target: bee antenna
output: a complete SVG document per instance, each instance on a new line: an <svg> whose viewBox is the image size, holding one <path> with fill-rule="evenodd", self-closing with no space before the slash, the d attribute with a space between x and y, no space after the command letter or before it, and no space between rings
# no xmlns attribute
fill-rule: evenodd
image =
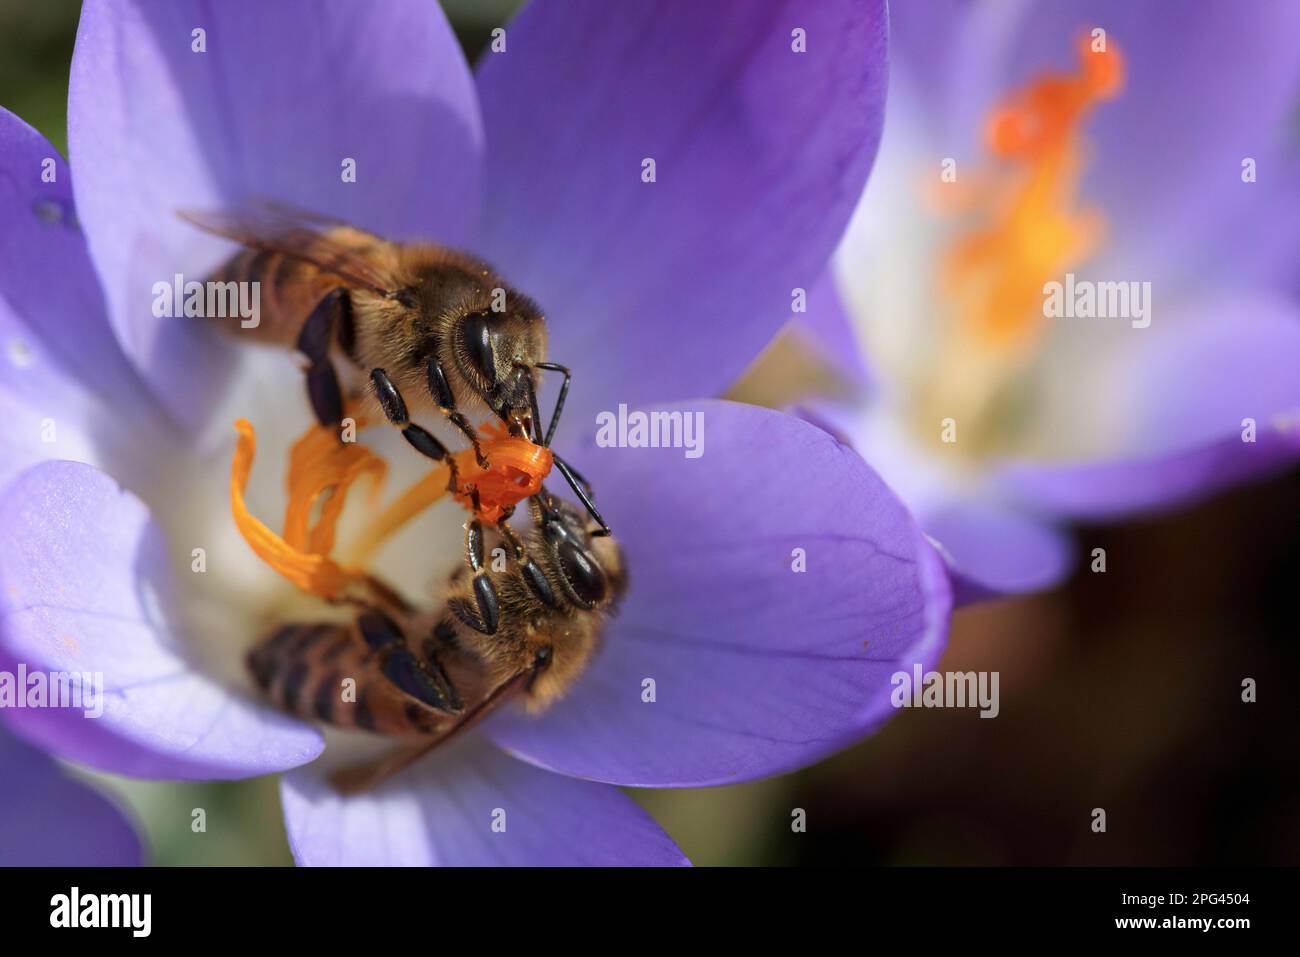
<svg viewBox="0 0 1300 957"><path fill-rule="evenodd" d="M584 506L591 517L599 526L599 530L592 534L596 537L611 536L611 531L592 500L590 487L584 480L580 480L570 466L558 455L553 455L554 464Z"/></svg>
<svg viewBox="0 0 1300 957"><path fill-rule="evenodd" d="M561 372L564 377L542 446L550 447L568 394L571 378L570 370L562 365L550 362L539 362L535 364L535 368L545 370Z"/></svg>

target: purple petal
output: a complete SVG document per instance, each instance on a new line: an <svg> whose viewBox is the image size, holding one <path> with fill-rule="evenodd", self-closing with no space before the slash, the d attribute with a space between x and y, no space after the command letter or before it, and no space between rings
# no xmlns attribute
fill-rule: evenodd
<svg viewBox="0 0 1300 957"><path fill-rule="evenodd" d="M1135 512L1168 509L1181 506L1237 484L1279 473L1300 460L1300 424L1293 420L1282 428L1261 423L1256 444L1244 443L1240 437L1229 437L1203 446L1161 456L1063 466L1019 465L1007 468L1000 478L1005 489L1036 509L1074 518L1095 520L1120 518Z"/></svg>
<svg viewBox="0 0 1300 957"><path fill-rule="evenodd" d="M374 791L345 798L329 787L319 763L290 772L282 778L282 799L290 843L298 864L334 866L631 865L682 865L690 862L644 810L616 788L551 774L510 758L477 736L429 756Z"/></svg>
<svg viewBox="0 0 1300 957"><path fill-rule="evenodd" d="M887 69L883 2L756 0L739 11L727 5L583 2L530 4L508 28L507 53L487 54L478 77L489 141L485 254L543 306L550 319L552 358L579 368L583 379L572 395L573 419L588 429L594 409L722 392L791 316L792 290L815 282L863 188L879 137ZM792 53L792 30L806 30L807 53ZM656 182L641 180L646 157L656 161Z"/></svg>
<svg viewBox="0 0 1300 957"><path fill-rule="evenodd" d="M1277 472L1300 458L1300 312L1292 303L1261 295L1205 297L1194 306L1142 330L1123 330L1135 339L1109 377L1132 425L1131 433L1108 460L1057 465L1013 463L1002 474L1006 489L1038 508L1078 517L1114 517L1138 510L1179 506L1229 486ZM1246 418L1256 421L1257 442L1242 441Z"/></svg>
<svg viewBox="0 0 1300 957"><path fill-rule="evenodd" d="M0 668L102 674L104 714L88 718L82 709L20 708L6 713L13 726L51 753L101 769L139 777L226 778L252 776L302 764L315 758L324 745L316 730L251 703L197 671L183 642L174 634L177 563L145 506L104 474L81 463L47 462L28 469L9 484L0 503L0 653Z"/></svg>
<svg viewBox="0 0 1300 957"><path fill-rule="evenodd" d="M0 299L26 329L29 346L48 350L46 362L105 396L119 397L131 391L136 383L107 323L101 292L79 228L73 202L70 171L62 156L40 133L13 114L0 107ZM7 366L12 366L13 351L7 350Z"/></svg>
<svg viewBox="0 0 1300 957"><path fill-rule="evenodd" d="M1193 304L1162 317L1167 321L1130 333L1136 339L1114 374L1118 392L1127 395L1137 425L1132 444L1143 449L1171 450L1240 433L1243 418L1251 417L1262 423L1300 411L1300 307L1291 301L1261 293L1199 297Z"/></svg>
<svg viewBox="0 0 1300 957"><path fill-rule="evenodd" d="M976 158L980 132L991 107L1008 93L1050 70L1074 70L1077 38L1100 26L1124 56L1126 79L1118 98L1102 104L1086 126L1090 169L1084 195L1104 210L1111 223L1110 272L1141 262L1144 280L1170 269L1193 275L1230 274L1242 268L1258 271L1262 261L1292 270L1300 231L1292 212L1299 191L1300 159L1288 132L1300 79L1300 5L1281 3L1245 8L1212 0L1187 0L1173 15L1167 7L1121 0L1096 0L1090 3L970 4L970 14L948 21L909 14L897 18L892 40L904 54L902 68L932 86L930 74L940 74L948 85L948 132L936 155ZM1248 156L1258 161L1258 182L1243 184L1241 163ZM1224 230L1225 223L1249 224L1249 229Z"/></svg>
<svg viewBox="0 0 1300 957"><path fill-rule="evenodd" d="M1086 17L1059 4L1039 4L1024 25L1021 37L1040 39L1053 34L1068 39L1096 25L1104 26L1125 57L1127 80L1118 100L1099 109L1089 133L1096 155L1096 171L1087 195L1100 202L1115 224L1114 263L1144 263L1144 272L1155 272L1158 262L1185 271L1188 255L1199 247L1209 251L1203 277L1221 266L1219 250L1249 249L1247 256L1275 254L1273 233L1290 230L1295 218L1287 208L1256 207L1251 229L1226 239L1220 228L1222 218L1256 199L1259 184L1242 183L1242 159L1252 156L1264 166L1264 186L1285 173L1279 166L1281 149L1295 150L1285 139L1300 83L1300 5L1276 3L1252 12L1211 0L1182 4L1174 23L1166 9L1121 0L1106 0L1089 6ZM1294 245L1283 251L1294 261ZM1291 182L1299 169L1290 165Z"/></svg>
<svg viewBox="0 0 1300 957"><path fill-rule="evenodd" d="M769 410L720 401L702 401L679 408L704 416L706 442L698 459L677 448L587 448L575 462L594 482L602 509L625 550L631 583L629 594L607 628L605 648L568 696L540 718L505 713L488 725L488 733L511 752L538 765L589 779L639 786L703 786L758 778L806 765L866 735L889 714L890 675L937 659L947 632L950 592L942 562L903 506L857 454L806 422ZM654 679L655 702L643 701L646 679ZM807 571L796 571L802 549Z"/></svg>
<svg viewBox="0 0 1300 957"><path fill-rule="evenodd" d="M808 310L791 322L790 329L799 340L812 349L818 358L832 368L854 390L864 390L870 386L870 374L866 366L863 346L847 314L833 278L829 272L824 272L807 292Z"/></svg>
<svg viewBox="0 0 1300 957"><path fill-rule="evenodd" d="M69 170L62 158L43 136L12 114L0 108L0 411L7 425L0 436L0 485L30 464L52 458L95 461L97 445L111 436L124 438L123 420L139 425L149 413L136 396L137 383L108 326L98 285L73 210ZM118 406L119 416L106 414L104 399L109 398Z"/></svg>
<svg viewBox="0 0 1300 957"><path fill-rule="evenodd" d="M58 458L85 461L96 459L90 424L96 417L97 401L66 368L44 343L39 340L0 297L0 382L0 412L6 425L0 432L0 487L28 466L49 459Z"/></svg>
<svg viewBox="0 0 1300 957"><path fill-rule="evenodd" d="M966 502L954 504L922 519L926 531L938 544L953 581L955 601L960 605L1005 595L1026 593L1050 587L1065 579L1074 563L1073 541L1058 529L1007 508L985 503Z"/></svg>
<svg viewBox="0 0 1300 957"><path fill-rule="evenodd" d="M1073 563L1073 546L1069 537L1045 521L988 498L988 490L968 484L913 443L908 433L893 427L897 424L861 405L815 401L798 406L793 413L851 445L879 471L893 491L906 503L946 563L957 605L1050 587L1068 575Z"/></svg>
<svg viewBox="0 0 1300 957"><path fill-rule="evenodd" d="M892 4L889 11L891 74L891 84L901 78L912 94L921 98L927 122L935 122L941 117L951 98L957 72L963 65L963 54L975 20L988 17L999 5L982 4L977 0L925 0L925 2Z"/></svg>
<svg viewBox="0 0 1300 957"><path fill-rule="evenodd" d="M476 226L482 128L468 68L437 4L403 0L336 6L305 2L112 2L91 0L84 7L72 68L69 108L69 142L77 167L76 199L119 339L160 397L183 422L198 422L222 386L228 358L215 339L190 321L152 316L152 285L181 272L200 280L231 248L178 219L178 209L216 209L253 197L270 198L345 219L396 238L422 236L462 243ZM356 160L356 182L343 182L344 159ZM205 30L206 53L192 51L196 29Z"/></svg>
<svg viewBox="0 0 1300 957"><path fill-rule="evenodd" d="M9 735L0 724L0 775L5 783L0 793L0 867L31 866L49 867L136 866L141 863L142 851L139 838L120 810L103 795L65 775L54 762L39 751Z"/></svg>

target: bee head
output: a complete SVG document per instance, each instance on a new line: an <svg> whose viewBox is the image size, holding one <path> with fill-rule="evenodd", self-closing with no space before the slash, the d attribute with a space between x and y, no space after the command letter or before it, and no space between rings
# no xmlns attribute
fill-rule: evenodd
<svg viewBox="0 0 1300 957"><path fill-rule="evenodd" d="M497 416L525 436L532 435L537 420L536 379L535 363L545 356L545 324L535 306L523 296L507 293L505 309L498 312L487 308L467 314L460 324L460 355L466 368L461 371Z"/></svg>
<svg viewBox="0 0 1300 957"><path fill-rule="evenodd" d="M590 610L607 604L622 592L622 559L617 545L610 537L593 537L594 529L586 515L567 502L546 495L546 501L536 504L535 518L551 565L556 572L570 601L581 609Z"/></svg>

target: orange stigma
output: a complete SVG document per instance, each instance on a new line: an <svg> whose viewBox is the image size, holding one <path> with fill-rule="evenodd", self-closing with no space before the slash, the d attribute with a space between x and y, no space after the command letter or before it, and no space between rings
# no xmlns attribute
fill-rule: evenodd
<svg viewBox="0 0 1300 957"><path fill-rule="evenodd" d="M455 454L459 477L459 485L455 496L468 510L473 508L468 489L477 489L480 505L478 516L489 524L497 524L519 503L540 491L544 479L552 469L553 457L549 448L537 445L526 438L510 435L502 423L493 420L479 430L482 446L489 463L486 470L478 466L472 447Z"/></svg>
<svg viewBox="0 0 1300 957"><path fill-rule="evenodd" d="M1044 315L1045 287L1091 256L1101 243L1105 222L1099 210L1081 208L1080 185L1085 162L1084 121L1098 104L1119 94L1125 73L1120 53L1102 37L1084 36L1078 46L1079 67L1071 73L1048 73L1012 92L991 112L984 131L991 167L965 176L959 190L950 183L938 191L950 215L964 217L938 263L938 284L943 326L934 363L925 369L916 416L926 435L939 435L935 427L950 417L965 424L957 458L977 461L1004 440L1027 415L1018 386L1048 325Z"/></svg>
<svg viewBox="0 0 1300 957"><path fill-rule="evenodd" d="M454 454L459 480L454 497L470 512L489 524L496 524L505 518L516 505L539 491L553 464L551 451L522 437L511 436L501 423L491 422L479 429L480 444L489 462L487 470L480 467L471 447ZM413 484L372 521L355 547L359 560L367 562L385 540L446 493L449 477L446 466L439 466L427 476ZM480 509L474 513L471 489L477 489Z"/></svg>
<svg viewBox="0 0 1300 957"><path fill-rule="evenodd" d="M953 244L942 264L942 285L960 323L989 345L1008 347L1033 339L1042 322L1043 285L1096 250L1104 225L1096 211L1078 211L1079 184L1083 167L1082 122L1097 104L1118 95L1123 83L1123 62L1118 51L1103 38L1084 37L1079 41L1079 70L1070 74L1048 74L1008 97L990 116L985 132L990 153L1004 165L978 213L982 223Z"/></svg>

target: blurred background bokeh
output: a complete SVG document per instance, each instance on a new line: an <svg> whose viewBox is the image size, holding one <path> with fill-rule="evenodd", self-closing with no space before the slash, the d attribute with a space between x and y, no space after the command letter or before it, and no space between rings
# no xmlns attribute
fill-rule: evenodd
<svg viewBox="0 0 1300 957"><path fill-rule="evenodd" d="M1175 513L1130 523L1076 529L1079 569L1065 585L1035 597L991 603L957 613L941 670L1000 671L1000 715L983 721L974 710L905 710L872 739L803 772L744 786L634 793L698 865L1045 864L1294 864L1300 861L1299 648L1295 605L1300 595L1300 477L1296 472ZM275 778L227 783L142 782L96 775L94 781L125 799L145 833L151 862L164 865L290 864ZM65 112L67 81L79 6L70 0L0 0L0 104L25 118L66 152ZM443 5L471 57L518 4L517 0L444 0ZM811 377L817 370L782 342L762 362L762 376ZM1097 547L1107 550L1107 572L1091 573L1086 557ZM1242 703L1241 681L1249 676L1258 682L1258 702ZM207 833L191 832L191 811L201 807L207 812ZM1107 832L1093 834L1091 811L1099 806L1107 811ZM807 831L793 833L790 816L796 807L806 811ZM748 382L745 397L763 396L762 378Z"/></svg>

